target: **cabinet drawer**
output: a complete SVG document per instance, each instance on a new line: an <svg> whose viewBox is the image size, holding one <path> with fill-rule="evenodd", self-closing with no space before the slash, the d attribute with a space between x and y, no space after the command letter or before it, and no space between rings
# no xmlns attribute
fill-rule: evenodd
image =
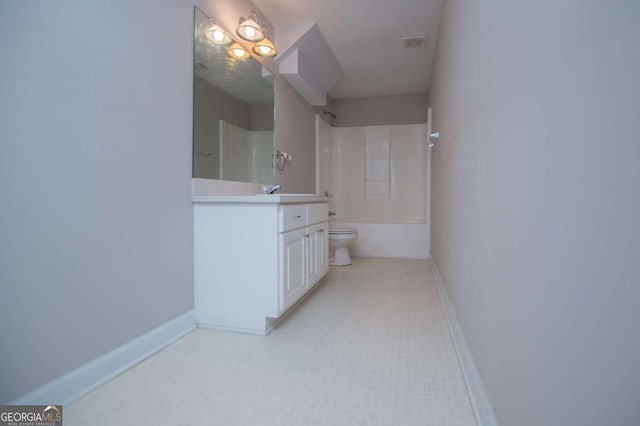
<svg viewBox="0 0 640 426"><path fill-rule="evenodd" d="M280 206L280 232L284 232L290 230L306 226L307 222L307 204L294 204L292 205L284 205Z"/></svg>
<svg viewBox="0 0 640 426"><path fill-rule="evenodd" d="M327 221L328 219L328 203L313 203L308 205L308 224L314 224Z"/></svg>

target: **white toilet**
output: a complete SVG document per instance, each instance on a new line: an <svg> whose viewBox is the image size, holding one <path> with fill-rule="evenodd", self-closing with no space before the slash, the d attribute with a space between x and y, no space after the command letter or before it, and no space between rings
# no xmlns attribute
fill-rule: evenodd
<svg viewBox="0 0 640 426"><path fill-rule="evenodd" d="M328 233L330 256L329 264L333 266L343 266L352 264L351 258L348 249L348 245L358 237L357 231L352 228L337 227L333 228L330 228Z"/></svg>

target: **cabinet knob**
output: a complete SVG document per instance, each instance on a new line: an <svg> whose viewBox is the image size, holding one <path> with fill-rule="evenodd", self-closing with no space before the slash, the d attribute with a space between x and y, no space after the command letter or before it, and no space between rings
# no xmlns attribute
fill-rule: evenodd
<svg viewBox="0 0 640 426"><path fill-rule="evenodd" d="M305 235L307 239L308 238L311 236L308 234Z"/></svg>
<svg viewBox="0 0 640 426"><path fill-rule="evenodd" d="M295 218L299 218L298 219L303 217L301 216L303 215L296 215Z"/></svg>

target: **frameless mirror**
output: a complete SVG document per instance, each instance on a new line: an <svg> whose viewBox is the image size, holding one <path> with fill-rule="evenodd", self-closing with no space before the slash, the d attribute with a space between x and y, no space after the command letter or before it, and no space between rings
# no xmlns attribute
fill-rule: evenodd
<svg viewBox="0 0 640 426"><path fill-rule="evenodd" d="M193 149L193 177L270 184L274 182L273 156L274 150L274 94L273 75L252 56L241 59L228 55L227 50L233 41L228 34L224 40L220 32L214 36L211 30L213 21L196 6L194 24Z"/></svg>

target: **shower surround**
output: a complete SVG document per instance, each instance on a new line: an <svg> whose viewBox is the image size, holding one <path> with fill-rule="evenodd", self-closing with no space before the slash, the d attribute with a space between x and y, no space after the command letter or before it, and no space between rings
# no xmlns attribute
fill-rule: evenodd
<svg viewBox="0 0 640 426"><path fill-rule="evenodd" d="M359 238L351 246L352 255L360 257L425 258L429 257L428 228L426 221L428 169L426 140L427 136L427 124L344 127L332 127L318 118L318 192L332 194L330 209L336 212L335 225L356 228Z"/></svg>

